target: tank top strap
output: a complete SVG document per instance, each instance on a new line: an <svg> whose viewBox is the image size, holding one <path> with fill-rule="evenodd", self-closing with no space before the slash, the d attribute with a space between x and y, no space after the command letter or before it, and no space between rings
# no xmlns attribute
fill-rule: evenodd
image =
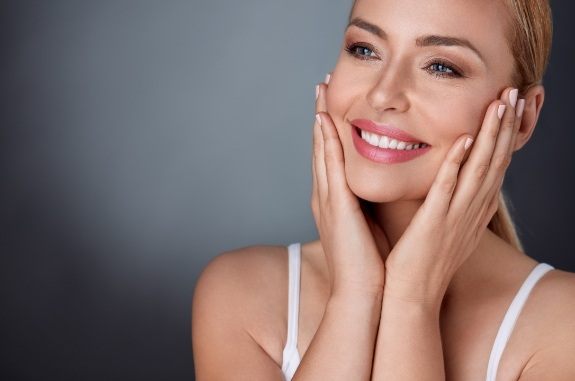
<svg viewBox="0 0 575 381"><path fill-rule="evenodd" d="M547 272L555 268L547 263L539 263L530 273L523 283L510 305L504 317L500 326L491 351L488 364L486 381L495 381L497 373L499 362L516 323L518 317L529 295L536 284Z"/></svg>
<svg viewBox="0 0 575 381"><path fill-rule="evenodd" d="M287 339L283 354L283 367L287 373L293 373L298 365L297 340L299 308L300 282L301 264L301 247L300 243L292 243L288 248L289 258L288 262L289 272L288 310L288 326Z"/></svg>

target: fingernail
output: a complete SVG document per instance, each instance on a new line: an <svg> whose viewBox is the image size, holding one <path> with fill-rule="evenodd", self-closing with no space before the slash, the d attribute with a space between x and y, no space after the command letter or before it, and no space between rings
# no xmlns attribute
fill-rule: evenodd
<svg viewBox="0 0 575 381"><path fill-rule="evenodd" d="M326 84L330 84L329 83L331 76L329 72L326 76L325 81Z"/></svg>
<svg viewBox="0 0 575 381"><path fill-rule="evenodd" d="M319 94L319 85L316 85L315 90L315 95L317 101Z"/></svg>
<svg viewBox="0 0 575 381"><path fill-rule="evenodd" d="M473 139L468 137L465 142L464 148L465 148L466 151L469 148L473 141Z"/></svg>
<svg viewBox="0 0 575 381"><path fill-rule="evenodd" d="M519 99L517 106L516 112L516 116L519 117L521 117L523 113L525 104L525 99Z"/></svg>
<svg viewBox="0 0 575 381"><path fill-rule="evenodd" d="M499 105L497 114L499 119L502 119L503 116L506 108L506 105Z"/></svg>
<svg viewBox="0 0 575 381"><path fill-rule="evenodd" d="M509 100L511 105L515 108L517 102L518 94L518 89L514 89L510 91L509 96Z"/></svg>
<svg viewBox="0 0 575 381"><path fill-rule="evenodd" d="M321 118L319 114L316 114L315 116L317 121L320 126L321 126L322 123Z"/></svg>

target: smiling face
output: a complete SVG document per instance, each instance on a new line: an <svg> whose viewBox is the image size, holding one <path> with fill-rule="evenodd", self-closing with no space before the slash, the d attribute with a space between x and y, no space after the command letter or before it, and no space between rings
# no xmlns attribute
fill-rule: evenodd
<svg viewBox="0 0 575 381"><path fill-rule="evenodd" d="M511 86L514 63L507 36L509 22L505 5L499 0L358 0L350 17L352 21L345 32L342 50L332 74L326 95L327 109L337 128L344 149L346 177L351 190L359 197L374 202L424 199L446 154L458 137L466 133L477 135L489 103L498 98L505 87ZM429 145L425 153L406 161L391 163L376 162L361 155L355 147L352 134L355 129L350 121L365 119L381 124L389 124Z"/></svg>

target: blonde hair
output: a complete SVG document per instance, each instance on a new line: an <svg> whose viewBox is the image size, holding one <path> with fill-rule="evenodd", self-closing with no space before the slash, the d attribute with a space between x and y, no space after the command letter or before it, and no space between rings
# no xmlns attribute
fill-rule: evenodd
<svg viewBox="0 0 575 381"><path fill-rule="evenodd" d="M507 6L509 12L510 26L508 38L512 53L515 58L515 68L511 83L519 89L519 94L524 95L531 87L541 84L548 64L551 47L553 30L552 15L549 0L503 0ZM502 190L499 195L499 203L498 208L487 227L501 238L519 250L524 251L515 226L508 208L508 202ZM354 0L348 18L350 19L357 0Z"/></svg>

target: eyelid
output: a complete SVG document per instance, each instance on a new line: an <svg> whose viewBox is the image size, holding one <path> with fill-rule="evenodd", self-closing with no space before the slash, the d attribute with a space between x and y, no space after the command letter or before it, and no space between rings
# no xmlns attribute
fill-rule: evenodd
<svg viewBox="0 0 575 381"><path fill-rule="evenodd" d="M449 67L454 72L452 76L453 77L466 78L464 72L459 66L455 64L450 60L444 58L438 57L434 57L430 59L424 64L424 69L429 67L430 65L434 64L438 64ZM446 74L446 76L451 76L448 74Z"/></svg>
<svg viewBox="0 0 575 381"><path fill-rule="evenodd" d="M433 74L441 77L452 78L466 78L463 70L459 66L455 64L450 60L445 58L439 57L433 57L428 60L423 68L429 72L428 67L433 64L438 64L449 67L453 72L452 74L447 73L445 74L440 74L434 71ZM352 56L357 59L364 61L370 61L380 58L378 57L365 56L354 53L353 50L359 47L366 48L374 53L379 56L376 48L372 44L365 42L353 40L345 43L345 50Z"/></svg>
<svg viewBox="0 0 575 381"><path fill-rule="evenodd" d="M378 58L380 56L377 49L371 44L366 42L358 41L349 41L351 42L346 42L345 47L346 51L355 57L362 60L372 60ZM358 47L364 47L370 50L374 53L375 53L377 57L375 57L363 56L354 54L352 50Z"/></svg>

